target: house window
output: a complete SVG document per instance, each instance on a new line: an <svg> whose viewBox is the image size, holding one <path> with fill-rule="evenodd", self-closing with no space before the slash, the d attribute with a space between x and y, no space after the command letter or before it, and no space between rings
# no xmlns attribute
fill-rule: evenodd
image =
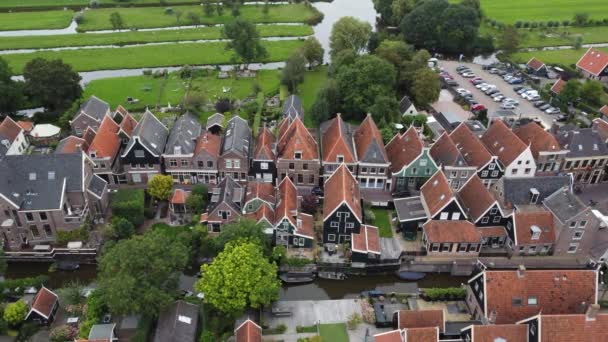
<svg viewBox="0 0 608 342"><path fill-rule="evenodd" d="M362 167L361 170L362 173L367 173L367 167Z"/></svg>
<svg viewBox="0 0 608 342"><path fill-rule="evenodd" d="M385 173L385 169L383 168L379 168L378 170L378 174L384 174Z"/></svg>
<svg viewBox="0 0 608 342"><path fill-rule="evenodd" d="M172 167L176 167L177 165L177 161L175 159L171 159L169 162L170 166Z"/></svg>
<svg viewBox="0 0 608 342"><path fill-rule="evenodd" d="M142 182L141 175L137 173L133 173L135 174L132 174L132 179L134 183L140 183Z"/></svg>
<svg viewBox="0 0 608 342"><path fill-rule="evenodd" d="M332 242L335 241L335 236L336 238L335 234L328 234L328 241Z"/></svg>
<svg viewBox="0 0 608 342"><path fill-rule="evenodd" d="M522 163L522 162L520 159L518 162L517 160L517 165L521 165Z"/></svg>
<svg viewBox="0 0 608 342"><path fill-rule="evenodd" d="M492 177L497 177L499 175L499 171L497 170L493 171L492 172Z"/></svg>
<svg viewBox="0 0 608 342"><path fill-rule="evenodd" d="M44 212L39 212L39 216L41 221L47 221L48 218L46 213Z"/></svg>
<svg viewBox="0 0 608 342"><path fill-rule="evenodd" d="M461 178L467 178L468 176L468 171L463 171L461 174Z"/></svg>
<svg viewBox="0 0 608 342"><path fill-rule="evenodd" d="M482 224L487 224L489 222L489 218L487 217L483 217L481 221Z"/></svg>
<svg viewBox="0 0 608 342"><path fill-rule="evenodd" d="M576 252L578 248L578 243L571 243L568 248L568 253L576 253Z"/></svg>
<svg viewBox="0 0 608 342"><path fill-rule="evenodd" d="M582 220L581 222L580 220L578 227L581 228L585 228L585 227L587 223L587 221L586 220Z"/></svg>
<svg viewBox="0 0 608 342"><path fill-rule="evenodd" d="M571 161L567 161L564 167L566 169L570 169L571 167L572 162Z"/></svg>
<svg viewBox="0 0 608 342"><path fill-rule="evenodd" d="M188 160L181 160L181 165L182 167L186 167L190 165L189 164Z"/></svg>
<svg viewBox="0 0 608 342"><path fill-rule="evenodd" d="M32 213L28 212L27 214L26 212L26 221L30 221L28 222L34 221L34 217Z"/></svg>
<svg viewBox="0 0 608 342"><path fill-rule="evenodd" d="M298 160L302 158L302 153L301 151L298 151L294 152L294 159L297 159Z"/></svg>
<svg viewBox="0 0 608 342"><path fill-rule="evenodd" d="M440 220L447 220L449 217L449 213L445 212L442 212L440 215Z"/></svg>
<svg viewBox="0 0 608 342"><path fill-rule="evenodd" d="M494 170L496 166L494 163L492 163L488 166L489 170Z"/></svg>
<svg viewBox="0 0 608 342"><path fill-rule="evenodd" d="M584 231L577 231L574 233L573 240L581 240L584 233Z"/></svg>
<svg viewBox="0 0 608 342"><path fill-rule="evenodd" d="M350 229L354 228L354 223L350 222L347 222L346 224L346 228L350 228Z"/></svg>
<svg viewBox="0 0 608 342"><path fill-rule="evenodd" d="M297 180L298 184L302 184L303 182L303 176L302 174L298 174L297 176Z"/></svg>
<svg viewBox="0 0 608 342"><path fill-rule="evenodd" d="M226 160L225 161L225 167L228 168L232 168L232 160L228 159Z"/></svg>
<svg viewBox="0 0 608 342"><path fill-rule="evenodd" d="M412 174L414 175L417 174L417 169L415 166L412 170Z"/></svg>
<svg viewBox="0 0 608 342"><path fill-rule="evenodd" d="M486 177L488 176L489 171L485 170L483 171L482 172L481 176L485 178Z"/></svg>
<svg viewBox="0 0 608 342"><path fill-rule="evenodd" d="M572 228L576 228L577 224L577 223L576 221L572 221L571 223L570 221L569 227Z"/></svg>
<svg viewBox="0 0 608 342"><path fill-rule="evenodd" d="M534 254L536 251L536 246L530 246L529 249L529 254Z"/></svg>
<svg viewBox="0 0 608 342"><path fill-rule="evenodd" d="M493 215L497 214L498 210L497 208L493 208L490 210L490 214Z"/></svg>
<svg viewBox="0 0 608 342"><path fill-rule="evenodd" d="M207 167L212 168L214 165L213 161L207 161Z"/></svg>
<svg viewBox="0 0 608 342"><path fill-rule="evenodd" d="M466 252L467 246L466 244L459 244L458 251L459 252Z"/></svg>
<svg viewBox="0 0 608 342"><path fill-rule="evenodd" d="M515 175L516 173L517 175L518 169L512 169L511 172L511 174Z"/></svg>
<svg viewBox="0 0 608 342"><path fill-rule="evenodd" d="M451 220L459 220L461 215L461 213L459 212L454 212L456 213L452 213L452 217Z"/></svg>
<svg viewBox="0 0 608 342"><path fill-rule="evenodd" d="M43 227L44 232L47 237L51 237L53 236L53 232L50 225L48 224L44 224Z"/></svg>
<svg viewBox="0 0 608 342"><path fill-rule="evenodd" d="M293 163L289 163L289 169L291 170L295 170L295 164Z"/></svg>
<svg viewBox="0 0 608 342"><path fill-rule="evenodd" d="M31 233L33 237L39 237L40 235L40 233L36 225L31 225L29 228Z"/></svg>
<svg viewBox="0 0 608 342"><path fill-rule="evenodd" d="M377 173L376 172L376 168L375 167L371 167L370 169L370 173L373 174Z"/></svg>
<svg viewBox="0 0 608 342"><path fill-rule="evenodd" d="M493 219L493 223L499 223L501 219L501 217L499 216L495 216Z"/></svg>
<svg viewBox="0 0 608 342"><path fill-rule="evenodd" d="M330 227L333 228L338 228L339 226L339 222L332 221L330 224Z"/></svg>
<svg viewBox="0 0 608 342"><path fill-rule="evenodd" d="M524 173L526 174L530 174L531 170L531 168L525 168Z"/></svg>
<svg viewBox="0 0 608 342"><path fill-rule="evenodd" d="M260 169L263 170L268 170L268 163L266 162L261 162L260 165Z"/></svg>
<svg viewBox="0 0 608 342"><path fill-rule="evenodd" d="M308 164L307 163L303 163L302 165L302 169L304 170L308 170Z"/></svg>
<svg viewBox="0 0 608 342"><path fill-rule="evenodd" d="M134 153L135 157L138 158L144 158L145 156L145 154L143 150L135 150Z"/></svg>
<svg viewBox="0 0 608 342"><path fill-rule="evenodd" d="M240 160L236 159L234 161L233 159L233 164L234 168L240 168Z"/></svg>
<svg viewBox="0 0 608 342"><path fill-rule="evenodd" d="M456 178L457 176L457 171L451 171L451 178Z"/></svg>
<svg viewBox="0 0 608 342"><path fill-rule="evenodd" d="M312 175L309 175L309 184L313 184L315 183L315 179L314 175L310 174Z"/></svg>
<svg viewBox="0 0 608 342"><path fill-rule="evenodd" d="M449 244L443 244L442 246L442 250L443 252L447 252L451 249L451 245Z"/></svg>
<svg viewBox="0 0 608 342"><path fill-rule="evenodd" d="M426 168L425 171L425 175L430 175L431 173L431 169L430 168Z"/></svg>
<svg viewBox="0 0 608 342"><path fill-rule="evenodd" d="M440 248L439 244L434 243L433 245L432 243L431 249L434 253L435 252L439 251L439 246Z"/></svg>
<svg viewBox="0 0 608 342"><path fill-rule="evenodd" d="M522 298L518 297L513 297L512 300L512 306L521 306L522 304Z"/></svg>
<svg viewBox="0 0 608 342"><path fill-rule="evenodd" d="M204 166L204 162L202 161L198 161L197 164L199 168L203 168Z"/></svg>
<svg viewBox="0 0 608 342"><path fill-rule="evenodd" d="M338 155L337 158L337 163L343 163L344 161L344 156L342 155Z"/></svg>
<svg viewBox="0 0 608 342"><path fill-rule="evenodd" d="M537 305L537 297L535 296L529 296L528 299L528 305Z"/></svg>

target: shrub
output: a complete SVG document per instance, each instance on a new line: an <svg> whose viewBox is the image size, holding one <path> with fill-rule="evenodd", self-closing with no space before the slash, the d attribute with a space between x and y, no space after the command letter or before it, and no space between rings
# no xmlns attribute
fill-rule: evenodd
<svg viewBox="0 0 608 342"><path fill-rule="evenodd" d="M148 69L144 70L143 69L142 74L148 76L152 75L152 70Z"/></svg>
<svg viewBox="0 0 608 342"><path fill-rule="evenodd" d="M570 25L570 21L568 20L563 20L562 22L562 26L568 26Z"/></svg>
<svg viewBox="0 0 608 342"><path fill-rule="evenodd" d="M184 65L179 71L179 74L180 78L184 79L192 77L192 67L188 65Z"/></svg>
<svg viewBox="0 0 608 342"><path fill-rule="evenodd" d="M78 12L74 15L73 20L78 24L82 24L82 23L84 20L84 16L82 12Z"/></svg>
<svg viewBox="0 0 608 342"><path fill-rule="evenodd" d="M99 1L97 0L91 0L89 3L89 7L94 8L100 7L99 6Z"/></svg>
<svg viewBox="0 0 608 342"><path fill-rule="evenodd" d="M523 24L523 22L518 20L518 21L515 22L514 26L517 28L521 28Z"/></svg>
<svg viewBox="0 0 608 342"><path fill-rule="evenodd" d="M364 212L365 222L368 224L374 224L374 223L376 219L375 215L373 211L368 209L365 209Z"/></svg>
<svg viewBox="0 0 608 342"><path fill-rule="evenodd" d="M362 323L362 319L360 315L357 313L353 313L350 317L349 315L349 319L347 322L347 328L350 330L355 330L360 323Z"/></svg>
<svg viewBox="0 0 608 342"><path fill-rule="evenodd" d="M6 306L3 317L8 324L12 326L16 326L21 323L24 319L28 311L27 304L22 300L18 300L17 302L11 303Z"/></svg>
<svg viewBox="0 0 608 342"><path fill-rule="evenodd" d="M431 301L457 299L464 299L466 296L466 290L462 288L430 288L424 290L424 295L427 300Z"/></svg>
<svg viewBox="0 0 608 342"><path fill-rule="evenodd" d="M66 325L62 325L55 328L50 332L49 337L52 342L59 342L72 341L77 337L78 331L75 327L70 326Z"/></svg>
<svg viewBox="0 0 608 342"><path fill-rule="evenodd" d="M526 22L523 23L523 27L525 28L529 28L530 24L530 23L526 21Z"/></svg>
<svg viewBox="0 0 608 342"><path fill-rule="evenodd" d="M138 226L142 224L144 220L144 216L145 194L143 189L130 190L122 189L111 195L111 209L114 216L124 217L133 223L133 225Z"/></svg>
<svg viewBox="0 0 608 342"><path fill-rule="evenodd" d="M221 99L217 101L215 105L215 108L217 112L222 113L228 112L230 111L232 107L229 99Z"/></svg>
<svg viewBox="0 0 608 342"><path fill-rule="evenodd" d="M552 21L548 21L547 23L547 27L553 27L554 26L554 22Z"/></svg>
<svg viewBox="0 0 608 342"><path fill-rule="evenodd" d="M204 330L201 335L199 342L214 342L216 341L215 337L212 332L208 330Z"/></svg>
<svg viewBox="0 0 608 342"><path fill-rule="evenodd" d="M537 28L538 27L538 23L536 22L532 22L530 26L532 27L530 28Z"/></svg>
<svg viewBox="0 0 608 342"><path fill-rule="evenodd" d="M306 258L292 257L288 257L290 258L285 258L283 264L291 266L299 267L314 263L314 261Z"/></svg>
<svg viewBox="0 0 608 342"><path fill-rule="evenodd" d="M164 13L167 15L172 15L174 12L173 8L171 7L166 7Z"/></svg>

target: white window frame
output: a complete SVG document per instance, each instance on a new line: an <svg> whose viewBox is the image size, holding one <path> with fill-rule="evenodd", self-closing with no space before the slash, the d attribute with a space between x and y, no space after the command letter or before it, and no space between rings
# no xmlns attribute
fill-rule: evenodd
<svg viewBox="0 0 608 342"><path fill-rule="evenodd" d="M461 213L459 212L454 212L453 214L452 212L451 219L452 220L459 220L461 215Z"/></svg>
<svg viewBox="0 0 608 342"><path fill-rule="evenodd" d="M489 217L483 217L481 221L482 224L487 224L489 221Z"/></svg>
<svg viewBox="0 0 608 342"><path fill-rule="evenodd" d="M334 242L336 239L336 234L328 234L328 241L330 242Z"/></svg>
<svg viewBox="0 0 608 342"><path fill-rule="evenodd" d="M449 213L447 212L442 212L440 215L440 220L448 220L449 216Z"/></svg>
<svg viewBox="0 0 608 342"><path fill-rule="evenodd" d="M333 222L330 222L330 227L333 228L337 228L339 227L339 223L335 221L331 221Z"/></svg>
<svg viewBox="0 0 608 342"><path fill-rule="evenodd" d="M584 230L582 231L575 231L572 237L572 240L582 240L583 234L584 236L585 231ZM580 234L580 236L578 237L575 235Z"/></svg>

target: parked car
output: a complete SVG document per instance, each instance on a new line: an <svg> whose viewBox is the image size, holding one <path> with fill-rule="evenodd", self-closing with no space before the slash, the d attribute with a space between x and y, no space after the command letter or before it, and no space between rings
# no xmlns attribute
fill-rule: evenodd
<svg viewBox="0 0 608 342"><path fill-rule="evenodd" d="M503 94L499 94L497 95L495 94L493 98L493 101L497 102L501 102L505 97Z"/></svg>
<svg viewBox="0 0 608 342"><path fill-rule="evenodd" d="M550 107L544 111L546 112L544 113L551 114L558 114L560 113L560 109L555 107Z"/></svg>
<svg viewBox="0 0 608 342"><path fill-rule="evenodd" d="M499 69L495 68L491 68L489 71L490 74L497 74L499 71Z"/></svg>
<svg viewBox="0 0 608 342"><path fill-rule="evenodd" d="M465 72L467 73L463 73L462 76L466 78L472 78L476 77L476 74L475 74L471 72Z"/></svg>
<svg viewBox="0 0 608 342"><path fill-rule="evenodd" d="M457 67L456 70L459 71L464 69L468 69L468 67L463 65L461 65Z"/></svg>
<svg viewBox="0 0 608 342"><path fill-rule="evenodd" d="M480 89L484 87L489 85L489 84L485 82L481 82L483 83L480 83L474 86L477 88Z"/></svg>
<svg viewBox="0 0 608 342"><path fill-rule="evenodd" d="M533 96L529 96L527 99L532 102L541 100L541 96L539 95L531 95Z"/></svg>
<svg viewBox="0 0 608 342"><path fill-rule="evenodd" d="M482 104L477 104L471 107L471 111L475 111L473 112L480 111L486 109L486 107Z"/></svg>
<svg viewBox="0 0 608 342"><path fill-rule="evenodd" d="M459 85L455 80L451 79L450 79L446 81L447 85L451 86L454 87L452 86L457 86Z"/></svg>
<svg viewBox="0 0 608 342"><path fill-rule="evenodd" d="M468 98L464 100L466 101L465 102L470 106L472 106L477 104L480 102L478 102L473 98Z"/></svg>
<svg viewBox="0 0 608 342"><path fill-rule="evenodd" d="M471 82L473 85L477 85L481 83L484 83L484 81L480 79L476 80L474 80Z"/></svg>
<svg viewBox="0 0 608 342"><path fill-rule="evenodd" d="M499 93L500 91L498 89L494 88L492 89L493 88L486 90L485 94L492 96L495 94Z"/></svg>
<svg viewBox="0 0 608 342"><path fill-rule="evenodd" d="M521 95L522 94L525 92L532 90L533 89L528 88L524 88L526 87L522 88L516 91L517 93Z"/></svg>
<svg viewBox="0 0 608 342"><path fill-rule="evenodd" d="M533 103L535 107L539 107L545 104L546 103L542 100L537 100L539 101L534 101Z"/></svg>
<svg viewBox="0 0 608 342"><path fill-rule="evenodd" d="M523 82L524 81L520 78L514 78L510 79L508 83L513 84L522 84Z"/></svg>
<svg viewBox="0 0 608 342"><path fill-rule="evenodd" d="M490 89L494 89L497 87L494 85L487 85L479 89L483 92L484 92Z"/></svg>
<svg viewBox="0 0 608 342"><path fill-rule="evenodd" d="M512 103L502 103L500 107L501 109L510 110L514 109L517 107Z"/></svg>
<svg viewBox="0 0 608 342"><path fill-rule="evenodd" d="M512 88L514 89L513 90L516 92L520 90L526 88L523 86L516 86Z"/></svg>
<svg viewBox="0 0 608 342"><path fill-rule="evenodd" d="M508 73L504 70L500 70L496 73L500 76L502 76L506 74Z"/></svg>
<svg viewBox="0 0 608 342"><path fill-rule="evenodd" d="M563 115L564 114L561 114L557 115L557 116L555 120L559 122L562 122L567 120L567 116Z"/></svg>
<svg viewBox="0 0 608 342"><path fill-rule="evenodd" d="M539 107L539 109L543 111L544 111L551 107L551 105L550 104L546 104Z"/></svg>
<svg viewBox="0 0 608 342"><path fill-rule="evenodd" d="M535 96L539 95L537 91L535 90L532 90L525 92L520 95L525 99L528 99L534 96Z"/></svg>
<svg viewBox="0 0 608 342"><path fill-rule="evenodd" d="M469 90L462 88L458 88L457 90L456 88L456 92L462 96L467 95L465 94L470 94L471 92Z"/></svg>
<svg viewBox="0 0 608 342"><path fill-rule="evenodd" d="M519 101L509 98L507 98L503 100L503 103L509 103L514 105L517 106L519 105Z"/></svg>

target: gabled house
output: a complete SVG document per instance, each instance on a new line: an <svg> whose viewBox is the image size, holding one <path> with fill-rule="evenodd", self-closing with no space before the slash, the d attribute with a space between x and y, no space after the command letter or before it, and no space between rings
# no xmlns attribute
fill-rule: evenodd
<svg viewBox="0 0 608 342"><path fill-rule="evenodd" d="M422 186L420 198L427 218L433 220L466 220L466 213L457 200L451 189L447 179L442 171L439 170Z"/></svg>
<svg viewBox="0 0 608 342"><path fill-rule="evenodd" d="M466 302L474 319L480 321L484 324L512 324L540 313L547 314L562 314L567 315L584 313L589 305L597 304L598 271L582 269L574 270L565 269L553 270L527 270L522 266L517 270L486 270L473 277L468 281Z"/></svg>
<svg viewBox="0 0 608 342"><path fill-rule="evenodd" d="M188 112L178 118L171 128L162 156L164 163L166 173L172 176L174 183L179 184L192 184L198 181L198 174L197 165L193 164L193 159L197 144L196 140L201 134L202 129L197 117Z"/></svg>
<svg viewBox="0 0 608 342"><path fill-rule="evenodd" d="M483 183L488 188L504 175L503 168L497 157L492 155L481 142L476 134L472 132L467 123L461 123L455 130L451 132L449 136L456 146L465 160L466 164L476 168L477 175Z"/></svg>
<svg viewBox="0 0 608 342"><path fill-rule="evenodd" d="M272 183L266 183L257 181L248 182L243 208L243 215L247 218L251 219L262 225L264 228L273 233L274 223L275 218L274 213L274 206L276 202L275 193L275 189Z"/></svg>
<svg viewBox="0 0 608 342"><path fill-rule="evenodd" d="M216 184L219 182L218 171L218 163L221 145L221 137L206 131L196 138L196 144L192 158L192 165L196 170L196 176L191 178L193 183Z"/></svg>
<svg viewBox="0 0 608 342"><path fill-rule="evenodd" d="M70 122L71 127L74 135L78 136L82 136L85 131L89 127L96 131L100 126L102 121L105 116L111 116L110 107L108 103L94 96L92 96L82 104L78 111Z"/></svg>
<svg viewBox="0 0 608 342"><path fill-rule="evenodd" d="M223 225L233 222L241 217L243 200L244 200L245 188L234 180L230 176L226 176L218 186L212 190L212 194L208 210L207 223L208 221L208 231L211 233L219 233Z"/></svg>
<svg viewBox="0 0 608 342"><path fill-rule="evenodd" d="M215 113L208 118L206 124L206 130L211 133L214 134L218 135L223 131L224 127L225 117L223 114L219 113Z"/></svg>
<svg viewBox="0 0 608 342"><path fill-rule="evenodd" d="M25 152L29 146L29 142L26 137L26 132L21 126L10 117L7 115L0 125L0 159L7 155L21 154Z"/></svg>
<svg viewBox="0 0 608 342"><path fill-rule="evenodd" d="M468 165L464 156L461 152L448 133L446 132L434 143L429 152L435 163L440 166L446 176L451 188L455 191L459 190L462 185L472 176L477 173L477 167L475 166Z"/></svg>
<svg viewBox="0 0 608 342"><path fill-rule="evenodd" d="M284 177L289 177L296 186L306 186L313 187L319 185L319 171L321 166L318 146L316 140L300 119L297 117L293 120L283 119L278 127L277 162L277 171L279 183Z"/></svg>
<svg viewBox="0 0 608 342"><path fill-rule="evenodd" d="M190 192L187 191L181 188L173 189L173 193L169 201L169 208L172 214L184 214L188 212L186 204L186 199L190 196Z"/></svg>
<svg viewBox="0 0 608 342"><path fill-rule="evenodd" d="M57 311L59 307L59 302L57 294L43 286L36 295L26 316L25 321L33 322L42 325L50 325L54 320Z"/></svg>
<svg viewBox="0 0 608 342"><path fill-rule="evenodd" d="M84 152L84 153L88 152L89 144L85 139L71 135L59 141L55 149L54 153L64 154Z"/></svg>
<svg viewBox="0 0 608 342"><path fill-rule="evenodd" d="M411 115L417 115L418 113L417 109L411 101L408 96L403 96L399 103L399 109L400 113L402 116Z"/></svg>
<svg viewBox="0 0 608 342"><path fill-rule="evenodd" d="M519 205L534 205L541 204L544 199L563 187L571 185L571 177L567 175L561 175L557 176L542 176L519 178L502 178L492 186L490 190L495 198L499 201L503 210L512 210Z"/></svg>
<svg viewBox="0 0 608 342"><path fill-rule="evenodd" d="M372 116L368 114L361 124L355 131L353 136L353 140L355 148L355 159L358 161L356 174L361 189L391 190L391 182L389 170L390 162L383 141L382 137Z"/></svg>
<svg viewBox="0 0 608 342"><path fill-rule="evenodd" d="M437 309L433 310L401 310L395 313L395 317L396 323L398 329L427 328L438 328L441 333L445 332L445 314L443 309Z"/></svg>
<svg viewBox="0 0 608 342"><path fill-rule="evenodd" d="M585 313L561 315L549 314L542 313L518 322L518 325L522 325L527 328L528 342L568 342L572 341L587 342L608 341L608 330L604 328L608 325L608 314L604 313L599 313L599 305L591 305Z"/></svg>
<svg viewBox="0 0 608 342"><path fill-rule="evenodd" d="M256 138L254 152L252 158L251 167L249 171L250 176L257 181L261 181L274 184L277 176L276 157L276 138L269 128L265 127L261 127Z"/></svg>
<svg viewBox="0 0 608 342"><path fill-rule="evenodd" d="M445 220L429 220L423 226L423 230L422 245L427 255L434 256L478 256L481 248L481 234L471 222L464 220L453 221Z"/></svg>
<svg viewBox="0 0 608 342"><path fill-rule="evenodd" d="M378 226L362 225L358 234L352 232L351 241L351 249L352 255L350 260L354 263L364 263L373 262L379 260L381 256L381 246Z"/></svg>
<svg viewBox="0 0 608 342"><path fill-rule="evenodd" d="M566 84L567 82L561 78L559 78L552 86L550 89L551 93L555 96L558 96L561 92L561 91Z"/></svg>
<svg viewBox="0 0 608 342"><path fill-rule="evenodd" d="M386 151L390 164L389 170L391 174L393 191L398 192L417 190L438 170L438 166L431 157L429 152L429 148L426 148L415 127L411 126L405 133L401 134L397 133L386 146Z"/></svg>
<svg viewBox="0 0 608 342"><path fill-rule="evenodd" d="M222 140L220 155L218 162L218 169L221 179L230 175L235 181L246 182L249 171L249 167L252 139L251 131L246 120L238 116L234 116L228 122L226 126L226 130Z"/></svg>
<svg viewBox="0 0 608 342"><path fill-rule="evenodd" d="M320 127L322 159L323 179L326 181L341 164L345 164L354 175L356 172L356 167L357 163L356 154L354 147L353 138L354 129L351 125L343 121L339 112L334 119L322 123Z"/></svg>
<svg viewBox="0 0 608 342"><path fill-rule="evenodd" d="M512 221L507 223L506 228L508 236L507 246L509 247L513 255L544 255L551 254L553 250L556 236L553 217L550 212L539 208L534 208L529 210L523 211L518 210L514 213Z"/></svg>
<svg viewBox="0 0 608 342"><path fill-rule="evenodd" d="M105 116L97 130L95 137L86 151L89 157L95 163L93 171L109 184L123 184L127 182L127 177L122 171L121 160L118 156L121 148L121 139L119 135L120 127L110 116Z"/></svg>
<svg viewBox="0 0 608 342"><path fill-rule="evenodd" d="M461 330L461 335L462 341L471 342L497 342L523 341L531 342L528 338L528 330L525 325L515 324L499 324L497 325L469 325Z"/></svg>
<svg viewBox="0 0 608 342"><path fill-rule="evenodd" d="M526 144L501 120L495 120L481 138L481 140L490 153L496 156L505 169L504 176L508 178L523 177L533 176L536 172L536 166L530 146Z"/></svg>
<svg viewBox="0 0 608 342"><path fill-rule="evenodd" d="M605 120L601 118L597 118L592 120L592 126L593 130L595 130L605 143L608 143L608 122ZM604 116L608 116L608 105L604 105L600 110L600 114L601 112ZM607 114L603 114L604 112Z"/></svg>
<svg viewBox="0 0 608 342"><path fill-rule="evenodd" d="M290 178L286 177L281 182L278 187L274 226L274 239L275 243L290 247L301 248L311 248L314 240L313 219L311 215L298 212L299 203L299 199L296 186L293 183Z"/></svg>
<svg viewBox="0 0 608 342"><path fill-rule="evenodd" d="M564 128L557 133L556 137L562 149L567 151L561 170L562 172L573 174L575 183L592 184L598 184L604 177L608 159L608 148L599 133L592 128L576 128L572 129Z"/></svg>
<svg viewBox="0 0 608 342"><path fill-rule="evenodd" d="M235 342L262 342L262 330L261 326L260 326L250 319L248 319L245 321L236 328L234 334L235 338Z"/></svg>
<svg viewBox="0 0 608 342"><path fill-rule="evenodd" d="M168 129L152 112L146 111L133 131L132 135L127 145L123 150L121 156L121 160L124 170L127 175L127 181L133 183L146 183L155 175L161 173L162 169L162 157L168 134Z"/></svg>
<svg viewBox="0 0 608 342"><path fill-rule="evenodd" d="M199 306L182 300L178 300L173 303L162 311L159 316L153 342L195 342L197 338L199 314Z"/></svg>
<svg viewBox="0 0 608 342"><path fill-rule="evenodd" d="M329 243L340 244L350 242L353 233L359 234L363 221L360 192L357 181L353 175L348 169L344 163L325 181L325 195L323 205L323 243Z"/></svg>
<svg viewBox="0 0 608 342"><path fill-rule="evenodd" d="M589 79L597 80L604 83L608 82L608 53L592 47L590 47L582 57L578 61L576 64L576 69L583 74L583 76Z"/></svg>
<svg viewBox="0 0 608 342"><path fill-rule="evenodd" d="M529 145L537 166L536 173L538 175L557 174L564 162L565 157L569 151L562 149L556 138L549 132L543 129L540 125L535 122L531 122L522 126L516 128L512 131L526 144Z"/></svg>
<svg viewBox="0 0 608 342"><path fill-rule="evenodd" d="M532 74L533 75L546 77L548 72L547 71L547 66L541 61L534 57L528 61L526 65L528 74Z"/></svg>
<svg viewBox="0 0 608 342"><path fill-rule="evenodd" d="M304 119L304 112L301 99L298 95L290 95L285 99L282 111L283 119L288 119L289 123L297 118L303 121Z"/></svg>

